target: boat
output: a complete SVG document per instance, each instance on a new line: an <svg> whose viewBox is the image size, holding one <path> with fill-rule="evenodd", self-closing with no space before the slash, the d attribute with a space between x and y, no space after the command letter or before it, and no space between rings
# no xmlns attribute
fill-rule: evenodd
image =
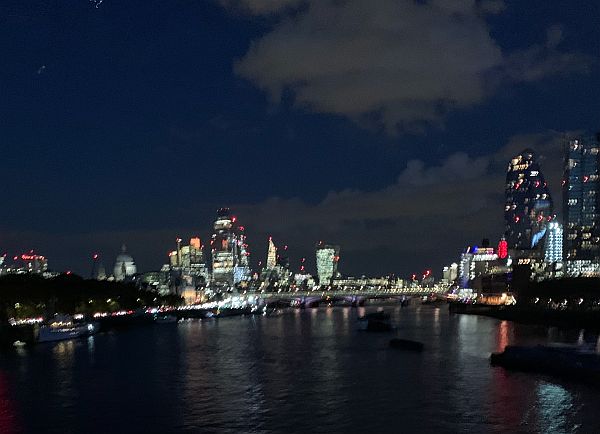
<svg viewBox="0 0 600 434"><path fill-rule="evenodd" d="M536 346L507 346L503 352L491 354L490 359L491 365L517 370L534 372L572 378L581 379L600 385L600 354L586 346L552 345L540 345Z"/></svg>
<svg viewBox="0 0 600 434"><path fill-rule="evenodd" d="M179 322L177 316L168 314L166 315L157 315L154 321L158 324L168 324L175 323Z"/></svg>
<svg viewBox="0 0 600 434"><path fill-rule="evenodd" d="M424 344L421 342L405 339L395 338L391 339L389 343L390 347L397 349L414 351L421 352L424 348Z"/></svg>
<svg viewBox="0 0 600 434"><path fill-rule="evenodd" d="M386 313L382 310L378 310L377 312L370 313L365 315L358 318L358 328L359 330L376 332L374 331L389 331L393 329L390 319L390 315Z"/></svg>
<svg viewBox="0 0 600 434"><path fill-rule="evenodd" d="M98 332L100 328L99 322L75 322L69 317L61 316L57 316L53 321L47 324L40 326L38 334L37 342L48 342L72 339L82 337L89 336Z"/></svg>

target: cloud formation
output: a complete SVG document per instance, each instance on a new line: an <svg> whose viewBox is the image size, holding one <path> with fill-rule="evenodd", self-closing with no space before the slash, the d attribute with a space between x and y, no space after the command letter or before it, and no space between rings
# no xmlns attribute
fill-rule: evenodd
<svg viewBox="0 0 600 434"><path fill-rule="evenodd" d="M266 259L267 238L271 235L278 245L288 244L293 269L297 269L299 257L306 256L309 269L314 270L314 246L320 240L341 245L341 272L352 275L395 273L405 276L431 267L438 276L441 266L457 260L460 252L466 245L477 243L485 236L495 243L504 231L503 217L505 172L509 159L525 148L537 150L541 167L550 187L560 217L563 133L551 131L545 133L516 135L494 154L476 157L457 152L434 166L418 160L409 161L399 172L395 182L381 189L372 191L353 189L328 192L317 204L299 199L273 197L258 203L229 204L247 230L253 263ZM25 251L32 247L50 258L50 265L59 269L74 269L87 277L91 269L90 254L100 252L107 270L111 267L123 241L143 271L159 268L178 235L184 239L198 235L207 242L215 209L223 204L202 203L180 211L179 215L194 215L197 223L189 227L183 227L178 219L173 219L167 228L72 233L22 233L7 228L0 233L0 245L10 253Z"/></svg>
<svg viewBox="0 0 600 434"><path fill-rule="evenodd" d="M562 38L562 29L558 26L550 27L545 43L506 53L492 37L486 19L488 15L501 13L506 6L502 1L450 0L380 0L373 2L358 0L219 0L224 6L257 15L276 16L273 28L252 43L247 53L235 64L235 72L267 92L273 102L279 101L286 90L292 91L296 105L316 112L343 115L364 125L384 127L388 132L418 129L431 124L441 125L445 114L450 110L468 107L481 103L503 83L529 82L562 72L585 69L586 59L577 54L560 51L558 47Z"/></svg>
<svg viewBox="0 0 600 434"><path fill-rule="evenodd" d="M288 10L303 4L305 0L225 0L219 0L219 3L223 6L230 9L239 10L255 15L266 15Z"/></svg>
<svg viewBox="0 0 600 434"><path fill-rule="evenodd" d="M240 205L234 207L248 228L252 228L255 252L263 252L260 239L269 235L290 245L292 250L312 258L314 244L320 240L342 244L342 271L358 273L380 273L421 271L420 267L432 266L436 272L445 262L457 260L459 252L466 245L478 242L485 237L497 242L504 230L503 216L505 172L509 159L525 148L532 148L538 152L541 165L555 199L556 207L560 208L560 179L562 171L562 146L564 134L550 131L546 133L514 136L499 152L483 157L473 158L463 153L453 154L438 165L428 166L417 160L409 161L395 183L377 191L346 190L328 193L320 203L312 204L296 199L272 198L260 204Z"/></svg>

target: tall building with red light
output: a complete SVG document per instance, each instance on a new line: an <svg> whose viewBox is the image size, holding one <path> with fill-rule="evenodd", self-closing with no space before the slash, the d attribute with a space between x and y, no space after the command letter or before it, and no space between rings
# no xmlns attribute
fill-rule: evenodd
<svg viewBox="0 0 600 434"><path fill-rule="evenodd" d="M504 213L506 225L505 238L510 249L526 250L534 249L544 245L540 243L546 232L547 224L555 219L553 212L553 202L546 182L539 165L536 161L535 153L531 149L526 149L511 159L508 165L505 189L505 196L506 200Z"/></svg>
<svg viewBox="0 0 600 434"><path fill-rule="evenodd" d="M249 252L243 227L236 225L236 217L232 216L229 208L220 208L217 212L217 218L214 224L214 232L211 238L212 272L212 282L219 285L233 285L250 279L251 275L249 264Z"/></svg>

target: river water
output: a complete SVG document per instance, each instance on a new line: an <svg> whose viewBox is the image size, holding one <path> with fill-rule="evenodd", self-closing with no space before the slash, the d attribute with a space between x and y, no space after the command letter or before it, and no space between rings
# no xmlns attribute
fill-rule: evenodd
<svg viewBox="0 0 600 434"><path fill-rule="evenodd" d="M407 308L387 307L399 329L391 333L378 334L356 331L356 319L361 310L339 307L290 311L278 317L238 317L147 326L96 335L87 339L40 345L0 355L0 433L102 433L245 432L268 433L291 432L435 432L439 433L564 432L600 433L600 391L588 385L534 374L511 372L489 366L489 354L509 344L527 344L598 339L578 332L522 325L478 316L448 314L447 307L420 306ZM388 349L389 338L396 336L423 341L426 349L420 354Z"/></svg>

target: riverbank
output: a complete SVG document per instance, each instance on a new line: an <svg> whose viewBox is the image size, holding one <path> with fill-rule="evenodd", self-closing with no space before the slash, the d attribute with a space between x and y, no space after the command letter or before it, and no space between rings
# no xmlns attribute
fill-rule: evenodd
<svg viewBox="0 0 600 434"><path fill-rule="evenodd" d="M101 316L88 319L99 324L99 332L104 332L112 330L120 330L134 327L151 325L156 324L157 314L148 312L140 313L129 313ZM177 321L188 319L216 319L226 317L253 314L250 308L245 307L243 308L205 309L171 309L160 313L166 315L177 317ZM36 340L38 324L31 324L11 325L7 323L0 328L0 347L11 347L16 340L30 345L36 344Z"/></svg>
<svg viewBox="0 0 600 434"><path fill-rule="evenodd" d="M528 306L515 305L513 306L495 306L459 303L449 303L449 312L455 314L461 314L482 315L502 320L514 321L519 323L536 325L553 326L565 328L573 328L600 331L600 311L568 310L562 310L546 309Z"/></svg>

